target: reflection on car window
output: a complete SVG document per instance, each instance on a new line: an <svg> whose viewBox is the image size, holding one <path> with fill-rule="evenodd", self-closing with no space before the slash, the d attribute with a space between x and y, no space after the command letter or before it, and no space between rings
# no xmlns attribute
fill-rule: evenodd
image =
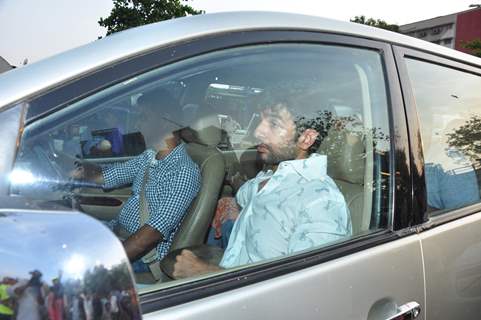
<svg viewBox="0 0 481 320"><path fill-rule="evenodd" d="M424 150L427 193L429 210L433 211L459 208L478 202L480 198L479 180L480 176L480 163L479 137L481 132L478 127L481 109L481 95L479 89L481 85L481 77L471 74L440 66L415 60L408 59L407 63L409 74L412 84L419 116Z"/></svg>
<svg viewBox="0 0 481 320"><path fill-rule="evenodd" d="M375 51L336 46L305 44L278 44L237 48L206 54L154 70L110 87L33 123L25 128L11 181L11 192L69 205L104 222L123 242L139 283L156 283L249 265L317 249L387 227L389 223L389 161L390 145L385 84L380 53Z"/></svg>

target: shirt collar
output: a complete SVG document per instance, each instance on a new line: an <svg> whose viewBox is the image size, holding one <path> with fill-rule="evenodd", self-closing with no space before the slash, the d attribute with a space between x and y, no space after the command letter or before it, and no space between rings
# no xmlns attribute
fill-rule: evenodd
<svg viewBox="0 0 481 320"><path fill-rule="evenodd" d="M179 145L175 147L172 151L163 158L158 160L155 159L156 152L154 152L154 155L153 162L161 163L165 165L176 164L180 160L187 155L187 153L186 148L184 143L180 143Z"/></svg>
<svg viewBox="0 0 481 320"><path fill-rule="evenodd" d="M316 153L312 153L308 158L304 159L284 161L280 163L276 172L280 170L282 171L288 168L292 169L307 180L316 180L323 179L327 174L327 157Z"/></svg>

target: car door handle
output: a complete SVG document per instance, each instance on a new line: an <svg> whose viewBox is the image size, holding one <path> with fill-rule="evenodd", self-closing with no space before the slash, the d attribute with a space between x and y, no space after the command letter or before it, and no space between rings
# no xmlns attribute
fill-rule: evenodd
<svg viewBox="0 0 481 320"><path fill-rule="evenodd" d="M386 319L387 320L407 320L416 319L419 315L421 312L421 308L418 302L409 302L399 307L396 314Z"/></svg>

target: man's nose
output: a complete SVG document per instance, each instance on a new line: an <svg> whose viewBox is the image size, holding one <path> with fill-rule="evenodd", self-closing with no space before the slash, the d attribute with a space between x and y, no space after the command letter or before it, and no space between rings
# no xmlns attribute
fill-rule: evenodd
<svg viewBox="0 0 481 320"><path fill-rule="evenodd" d="M267 128L264 121L261 121L257 127L254 132L254 135L257 140L263 141L266 136L267 132L266 128Z"/></svg>

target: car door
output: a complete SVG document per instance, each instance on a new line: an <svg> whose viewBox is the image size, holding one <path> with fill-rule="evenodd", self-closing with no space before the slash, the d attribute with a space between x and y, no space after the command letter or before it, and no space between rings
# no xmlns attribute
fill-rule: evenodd
<svg viewBox="0 0 481 320"><path fill-rule="evenodd" d="M284 33L252 34L253 38L269 36L269 42L282 44L287 40L296 41L296 47L301 48L307 37L322 46L342 44L348 48L355 45L379 54L387 74L380 87L386 86L390 93L390 120L396 132L389 141L395 149L391 154L396 159L389 165L395 165L397 175L378 171L379 177L389 177L395 185L396 195L390 208L383 207L380 189L367 187L380 183L365 177L364 196L368 193L369 205L360 207L362 212L370 212L366 229L359 227L356 236L352 240L329 247L323 247L265 264L256 264L248 268L235 269L229 273L210 278L195 278L196 283L181 281L180 285L146 289L141 295L146 319L195 319L207 317L215 319L226 318L253 319L266 316L283 319L301 318L360 319L387 319L399 313L409 318L424 318L424 285L423 262L420 240L414 229L405 228L420 221L411 197L410 155L403 107L390 49L388 45L345 37L283 32ZM323 93L333 100L331 108L340 117L355 117L354 104L360 109L382 105L382 98L373 94L366 101L371 101L364 105L356 99L355 87L351 87L348 79L341 76L346 70L340 69L338 77L327 68L321 68L342 90L333 92L327 86ZM369 173L384 167L387 172L387 162L383 162L380 150L370 153L364 148L364 155L375 159L378 155L380 161L370 166L365 164ZM331 174L348 200L351 188L343 183L342 174L332 169ZM335 143L325 148L329 160L336 162L336 151L343 146ZM395 212L390 227L378 229L386 220L382 213ZM371 82L371 89L361 86L360 91L374 93L376 86ZM374 79L361 71L357 76L368 81ZM360 210L352 201L351 216ZM340 151L341 158L349 157L348 151ZM369 192L377 189L377 197ZM368 117L367 112L362 114L365 121ZM333 132L326 132L327 139ZM382 118L383 111L376 114ZM297 70L306 70L299 66ZM320 100L326 96L317 96Z"/></svg>
<svg viewBox="0 0 481 320"><path fill-rule="evenodd" d="M419 172L424 172L427 192L420 192L419 202L426 204L426 224L421 227L426 230L421 233L421 239L426 273L426 311L428 319L472 319L478 317L481 313L480 307L481 291L479 280L481 275L481 246L479 191L479 129L478 129L481 100L479 88L481 84L481 61L478 66L404 48L396 48L396 54L403 79L403 90L406 94L406 100L412 111L409 122L414 124L413 138L419 136L423 143L423 156Z"/></svg>
<svg viewBox="0 0 481 320"><path fill-rule="evenodd" d="M44 163L38 156L19 161L27 146L36 144L36 133L47 133L41 127L65 127L80 114L101 110L103 105L111 106L117 99L136 96L172 81L185 88L191 86L191 96L177 95L181 113L173 121L191 127L207 113L220 119L218 126L227 136L231 145L223 150L227 154L247 152L246 165L253 166L251 147L255 142L249 140L251 121L259 112L255 103L257 96L270 91L294 92L292 98L299 99L295 111L309 120L306 126L316 126L321 138L319 150L327 154L327 171L345 199L352 221L352 233L335 241L214 273L181 280L165 281L147 285L139 283L138 290L145 318L182 319L213 318L253 319L267 315L274 318L389 319L397 315L421 319L425 317L424 272L420 237L411 226L419 222L418 210L412 198L411 158L402 98L391 47L385 43L353 37L306 31L272 31L234 32L196 39L157 49L95 71L27 100L26 120L15 169L21 169L22 163L30 173L36 174L36 163ZM14 185L11 192L39 197L43 190ZM63 201L69 190L57 188L50 201ZM318 115L308 119L308 107L317 107ZM221 119L235 119L236 126L223 125ZM191 105L196 103L199 107L193 119ZM56 171L55 165L47 164L47 170ZM52 142L49 135L45 134L46 143ZM233 99L240 105L229 106ZM59 176L67 178L65 169ZM88 193L84 188L80 195ZM212 193L215 200L220 196Z"/></svg>

